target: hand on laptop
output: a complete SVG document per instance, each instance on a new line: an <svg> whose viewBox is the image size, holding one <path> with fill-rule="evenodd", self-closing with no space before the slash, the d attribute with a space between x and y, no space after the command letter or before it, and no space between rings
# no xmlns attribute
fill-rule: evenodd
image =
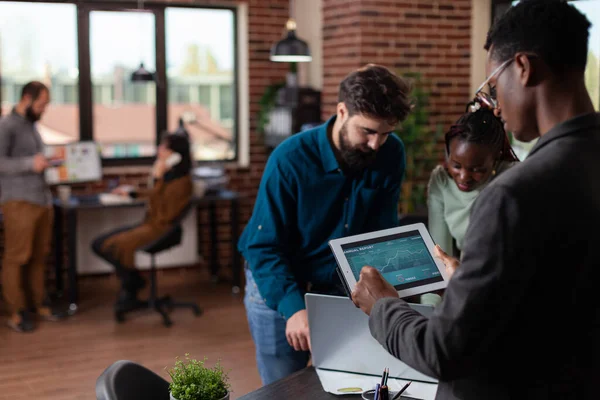
<svg viewBox="0 0 600 400"><path fill-rule="evenodd" d="M372 309L378 299L389 297L398 298L398 294L395 288L385 280L378 270L370 266L366 266L361 269L360 278L352 292L352 300L356 306L368 315L370 315Z"/></svg>
<svg viewBox="0 0 600 400"><path fill-rule="evenodd" d="M461 262L457 259L448 255L447 253L443 251L439 245L434 246L434 254L436 258L440 259L445 266L446 272L449 278L453 275L460 263Z"/></svg>
<svg viewBox="0 0 600 400"><path fill-rule="evenodd" d="M286 329L286 337L290 345L297 351L311 351L310 340L310 335L309 331L307 310L305 309L299 311L294 314L287 320Z"/></svg>

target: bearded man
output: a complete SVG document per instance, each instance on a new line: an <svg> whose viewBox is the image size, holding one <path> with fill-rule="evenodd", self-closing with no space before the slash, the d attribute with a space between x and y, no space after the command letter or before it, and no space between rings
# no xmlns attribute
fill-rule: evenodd
<svg viewBox="0 0 600 400"><path fill-rule="evenodd" d="M403 142L392 132L408 115L411 108L409 97L410 85L384 67L370 64L348 75L340 84L336 115L320 126L292 136L279 145L270 156L262 178L252 216L237 246L246 260L246 287L244 300L250 329L256 348L257 365L263 384L269 384L305 367L309 361L310 339L304 296L306 292L344 295L344 289L336 273L336 263L327 243L332 239L398 226L398 200L406 163Z"/></svg>
<svg viewBox="0 0 600 400"><path fill-rule="evenodd" d="M43 153L44 144L36 127L50 101L49 89L41 82L34 81L28 83L23 87L20 99L11 112L0 121L0 202L2 206L5 241L2 269L2 283L3 293L11 315L8 320L9 327L20 332L34 331L36 319L57 320L66 314L51 309L45 301L45 277L46 263L50 248L53 220L52 197L44 178L44 170L50 165Z"/></svg>

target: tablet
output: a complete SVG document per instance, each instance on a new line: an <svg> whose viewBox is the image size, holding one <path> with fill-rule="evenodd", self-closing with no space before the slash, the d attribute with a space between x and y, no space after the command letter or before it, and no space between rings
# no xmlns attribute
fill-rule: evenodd
<svg viewBox="0 0 600 400"><path fill-rule="evenodd" d="M376 268L388 282L394 286L401 298L446 288L448 279L443 263L433 256L434 243L424 224L419 223L332 240L329 243L338 265L338 273L350 294L359 279L361 269L365 266L370 266Z"/></svg>

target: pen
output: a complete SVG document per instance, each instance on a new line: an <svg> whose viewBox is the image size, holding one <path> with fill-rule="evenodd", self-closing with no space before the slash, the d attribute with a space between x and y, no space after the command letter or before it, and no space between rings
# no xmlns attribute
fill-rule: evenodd
<svg viewBox="0 0 600 400"><path fill-rule="evenodd" d="M380 387L384 385L385 385L385 380L386 372L387 368L384 368L384 369L381 380Z"/></svg>
<svg viewBox="0 0 600 400"><path fill-rule="evenodd" d="M389 400L389 396L388 387L384 385L384 386L381 387L380 391L380 393L381 391L379 400Z"/></svg>
<svg viewBox="0 0 600 400"><path fill-rule="evenodd" d="M400 399L401 394L405 391L412 382L413 381L410 381L396 394L392 400L395 400Z"/></svg>
<svg viewBox="0 0 600 400"><path fill-rule="evenodd" d="M376 384L374 395L374 400L382 400L379 397L380 385L381 384Z"/></svg>

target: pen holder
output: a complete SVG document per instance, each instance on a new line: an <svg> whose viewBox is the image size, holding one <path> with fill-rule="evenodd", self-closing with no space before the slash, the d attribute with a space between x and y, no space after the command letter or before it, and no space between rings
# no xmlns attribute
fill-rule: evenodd
<svg viewBox="0 0 600 400"><path fill-rule="evenodd" d="M375 390L368 390L364 392L363 392L361 396L362 399L367 400L374 400L374 398ZM401 395L399 399L402 400L419 400L419 399L408 396ZM389 399L393 399L396 395L398 391L390 391L388 395Z"/></svg>
<svg viewBox="0 0 600 400"><path fill-rule="evenodd" d="M365 400L374 400L375 390L368 390L364 392L363 392L361 397ZM391 391L388 393L388 397L391 399L396 395L397 391Z"/></svg>

